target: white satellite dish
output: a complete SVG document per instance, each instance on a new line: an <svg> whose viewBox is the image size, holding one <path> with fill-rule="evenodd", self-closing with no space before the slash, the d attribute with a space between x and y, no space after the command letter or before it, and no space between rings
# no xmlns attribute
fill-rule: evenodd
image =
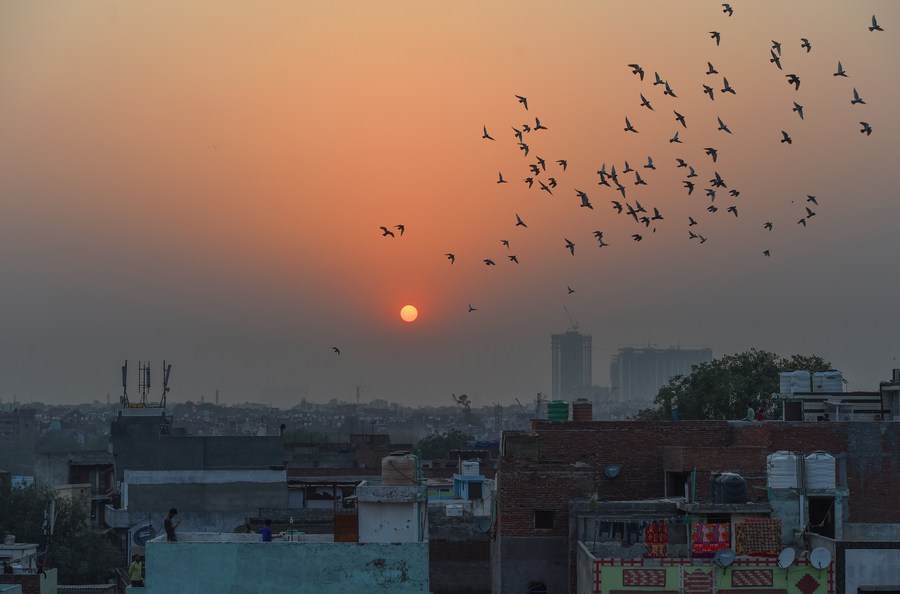
<svg viewBox="0 0 900 594"><path fill-rule="evenodd" d="M779 553L778 562L778 566L783 569L789 568L794 562L796 558L796 552L792 547L787 547Z"/></svg>
<svg viewBox="0 0 900 594"><path fill-rule="evenodd" d="M813 567L821 570L829 566L832 559L832 555L828 549L821 547L817 547L810 553L810 563Z"/></svg>
<svg viewBox="0 0 900 594"><path fill-rule="evenodd" d="M734 561L736 557L735 551L729 548L717 550L714 557L715 563L724 568L730 566Z"/></svg>

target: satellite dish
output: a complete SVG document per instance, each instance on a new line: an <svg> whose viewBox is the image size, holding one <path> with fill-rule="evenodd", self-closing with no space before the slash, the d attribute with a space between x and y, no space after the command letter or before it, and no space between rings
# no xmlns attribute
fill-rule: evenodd
<svg viewBox="0 0 900 594"><path fill-rule="evenodd" d="M729 548L721 549L716 552L714 558L715 563L724 568L730 566L734 561L736 557L736 554L734 550Z"/></svg>
<svg viewBox="0 0 900 594"><path fill-rule="evenodd" d="M796 552L792 547L787 547L779 553L778 562L778 566L783 569L789 568L794 562L796 558Z"/></svg>
<svg viewBox="0 0 900 594"><path fill-rule="evenodd" d="M814 567L821 570L829 566L831 562L832 558L830 551L828 549L821 547L817 547L810 553L810 564Z"/></svg>
<svg viewBox="0 0 900 594"><path fill-rule="evenodd" d="M606 466L604 472L606 477L610 478L614 478L620 474L622 466L619 464L611 464Z"/></svg>
<svg viewBox="0 0 900 594"><path fill-rule="evenodd" d="M156 531L152 525L147 525L134 530L132 539L135 545L140 546L145 546L147 542L156 536Z"/></svg>

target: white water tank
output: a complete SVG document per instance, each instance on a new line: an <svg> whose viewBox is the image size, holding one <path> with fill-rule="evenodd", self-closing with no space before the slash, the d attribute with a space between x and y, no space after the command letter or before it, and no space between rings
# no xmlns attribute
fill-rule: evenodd
<svg viewBox="0 0 900 594"><path fill-rule="evenodd" d="M835 370L817 372L813 374L813 392L843 392L844 388L842 372Z"/></svg>
<svg viewBox="0 0 900 594"><path fill-rule="evenodd" d="M467 476L478 476L480 473L480 465L478 461L467 460L461 463L462 469L462 475Z"/></svg>
<svg viewBox="0 0 900 594"><path fill-rule="evenodd" d="M810 392L812 388L811 375L808 371L796 370L798 371L789 371L780 373L779 378L779 393L784 394L793 394L799 392Z"/></svg>
<svg viewBox="0 0 900 594"><path fill-rule="evenodd" d="M825 452L814 452L806 456L805 463L806 487L809 489L821 489L832 490L836 488L836 462L834 456Z"/></svg>
<svg viewBox="0 0 900 594"><path fill-rule="evenodd" d="M408 452L393 452L382 459L382 475L381 484L385 486L393 486L414 485L416 482L416 467L417 459L415 455Z"/></svg>
<svg viewBox="0 0 900 594"><path fill-rule="evenodd" d="M779 451L767 456L767 479L768 487L774 489L791 489L798 488L798 476L797 467L798 457L796 453L785 451Z"/></svg>

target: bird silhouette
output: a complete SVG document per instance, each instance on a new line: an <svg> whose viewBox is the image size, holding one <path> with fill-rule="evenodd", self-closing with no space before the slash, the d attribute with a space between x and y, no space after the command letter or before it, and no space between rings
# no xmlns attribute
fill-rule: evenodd
<svg viewBox="0 0 900 594"><path fill-rule="evenodd" d="M871 26L867 27L870 32L879 31L885 31L882 27L878 25L875 14L874 16L873 14L871 21Z"/></svg>
<svg viewBox="0 0 900 594"><path fill-rule="evenodd" d="M706 188L705 191L706 195L714 202L716 195L716 190L712 188ZM715 211L710 211L713 212Z"/></svg>
<svg viewBox="0 0 900 594"><path fill-rule="evenodd" d="M731 5L727 3L722 4L723 8L723 12L729 16L729 17L733 16L733 9Z"/></svg>
<svg viewBox="0 0 900 594"><path fill-rule="evenodd" d="M776 52L780 57L782 53L782 50L781 43L777 41L773 40L772 39L772 44L771 49Z"/></svg>
<svg viewBox="0 0 900 594"><path fill-rule="evenodd" d="M494 138L490 136L485 126L484 125L483 130L483 134L482 139L492 140L491 141L495 140Z"/></svg>
<svg viewBox="0 0 900 594"><path fill-rule="evenodd" d="M779 141L782 143L792 144L792 140L788 133L782 129L781 133L783 138Z"/></svg>
<svg viewBox="0 0 900 594"><path fill-rule="evenodd" d="M537 161L543 171L546 171L546 163L544 159L538 156L536 156Z"/></svg>
<svg viewBox="0 0 900 594"><path fill-rule="evenodd" d="M806 201L814 204L818 206L818 204L817 199L815 195L807 195L807 197Z"/></svg>
<svg viewBox="0 0 900 594"><path fill-rule="evenodd" d="M722 94L727 92L736 95L736 91L730 85L728 81L728 79L723 77L723 82L724 86L721 90Z"/></svg>
<svg viewBox="0 0 900 594"><path fill-rule="evenodd" d="M681 114L678 112L673 110L675 114L676 118L675 119L684 127L682 128L686 128L686 124L685 117Z"/></svg>
<svg viewBox="0 0 900 594"><path fill-rule="evenodd" d="M708 69L706 73L708 75L718 74L718 72L715 68L711 62L708 62Z"/></svg>
<svg viewBox="0 0 900 594"><path fill-rule="evenodd" d="M519 142L518 145L520 149L520 150L524 151L524 156L527 156L529 152L529 145L523 142Z"/></svg>
<svg viewBox="0 0 900 594"><path fill-rule="evenodd" d="M401 224L399 225L395 225L397 226L393 227L399 230L401 236L403 235L405 230L405 226Z"/></svg>
<svg viewBox="0 0 900 594"><path fill-rule="evenodd" d="M714 213L718 211L718 207L715 206L715 205L711 205L707 207L707 211L711 213Z"/></svg>
<svg viewBox="0 0 900 594"><path fill-rule="evenodd" d="M337 347L332 347L333 352L339 355L341 354L341 350Z"/></svg>
<svg viewBox="0 0 900 594"><path fill-rule="evenodd" d="M515 215L516 221L516 226L522 226L523 228L527 228L527 226L517 213Z"/></svg>
<svg viewBox="0 0 900 594"><path fill-rule="evenodd" d="M644 238L639 234L634 234L631 236L634 241L638 242L642 240Z"/></svg>
<svg viewBox="0 0 900 594"><path fill-rule="evenodd" d="M540 175L541 171L539 166L536 164L531 164L530 167L531 172L535 175Z"/></svg>
<svg viewBox="0 0 900 594"><path fill-rule="evenodd" d="M539 119L536 116L535 121L534 131L541 130L545 130L549 129L547 127L542 125Z"/></svg>
<svg viewBox="0 0 900 594"><path fill-rule="evenodd" d="M529 189L533 187L534 180L533 177L526 177L528 178L524 178L524 182L528 185Z"/></svg>
<svg viewBox="0 0 900 594"><path fill-rule="evenodd" d="M872 129L869 123L861 121L862 122L859 122L862 127L860 131L861 133L865 133L867 136L872 134Z"/></svg>
<svg viewBox="0 0 900 594"><path fill-rule="evenodd" d="M644 71L640 65L636 64L628 64L628 67L632 68L632 74L640 75L639 76L641 81L643 81L644 77Z"/></svg>
<svg viewBox="0 0 900 594"><path fill-rule="evenodd" d="M715 187L719 187L728 188L724 180L717 171L713 173L715 177L710 180L710 184Z"/></svg>
<svg viewBox="0 0 900 594"><path fill-rule="evenodd" d="M554 177L550 177L549 179L548 177L548 183L551 188L553 188L557 187L558 184L555 178Z"/></svg>
<svg viewBox="0 0 900 594"><path fill-rule="evenodd" d="M455 263L455 255L452 253L446 253L445 255L448 259L450 261L451 265Z"/></svg>
<svg viewBox="0 0 900 594"><path fill-rule="evenodd" d="M787 82L795 86L795 90L799 90L800 83L800 79L797 75L792 73L784 76L789 80Z"/></svg>
<svg viewBox="0 0 900 594"><path fill-rule="evenodd" d="M705 243L707 240L708 239L701 234L697 237L699 237L700 241L701 244Z"/></svg>
<svg viewBox="0 0 900 594"><path fill-rule="evenodd" d="M720 33L717 31L710 31L711 38L715 40L716 41L716 45L719 46L721 37Z"/></svg>
<svg viewBox="0 0 900 594"><path fill-rule="evenodd" d="M514 127L512 127L514 134L518 140L520 144L524 142L522 141L524 140L522 131Z"/></svg>
<svg viewBox="0 0 900 594"><path fill-rule="evenodd" d="M508 258L511 262L518 264L519 262L516 255L509 255Z"/></svg>
<svg viewBox="0 0 900 594"><path fill-rule="evenodd" d="M808 207L805 207L807 213L806 218L810 218L816 215L817 214Z"/></svg>
<svg viewBox="0 0 900 594"><path fill-rule="evenodd" d="M498 177L499 175L497 183L500 184L504 183L508 183L507 181L503 179L502 172L499 172Z"/></svg>
<svg viewBox="0 0 900 594"><path fill-rule="evenodd" d="M737 207L734 205L727 207L727 211L732 213L736 217L738 217L738 214Z"/></svg>
<svg viewBox="0 0 900 594"><path fill-rule="evenodd" d="M802 105L798 104L797 102L793 102L793 106L792 111L793 111L797 112L801 120L804 119L803 110L804 109Z"/></svg>
<svg viewBox="0 0 900 594"><path fill-rule="evenodd" d="M714 92L713 88L707 85L703 84L703 92L707 94L711 100L714 100Z"/></svg>
<svg viewBox="0 0 900 594"><path fill-rule="evenodd" d="M769 222L767 222L764 224L764 228L765 228L770 231L771 231L773 227L773 223Z"/></svg>
<svg viewBox="0 0 900 594"><path fill-rule="evenodd" d="M395 237L395 234L386 227L381 225L380 229L381 229L383 233L382 237L386 236Z"/></svg>
<svg viewBox="0 0 900 594"><path fill-rule="evenodd" d="M677 168L684 168L688 167L688 165L684 159L679 157L677 159L676 157Z"/></svg>
<svg viewBox="0 0 900 594"><path fill-rule="evenodd" d="M740 194L739 190L733 189L729 191L729 194L734 197L738 197Z"/></svg>
<svg viewBox="0 0 900 594"><path fill-rule="evenodd" d="M717 163L717 157L718 153L717 149L716 149L712 147L707 147L705 148L704 149L705 153L712 158L713 163Z"/></svg>
<svg viewBox="0 0 900 594"><path fill-rule="evenodd" d="M688 218L689 220L689 227L694 226L695 226L698 224L696 220L689 216Z"/></svg>
<svg viewBox="0 0 900 594"><path fill-rule="evenodd" d="M640 94L641 101L640 106L642 106L647 108L653 112L653 108L649 101L642 95L644 94Z"/></svg>
<svg viewBox="0 0 900 594"><path fill-rule="evenodd" d="M837 71L832 75L835 76L848 77L848 75L845 70L844 70L841 62L839 60L837 67Z"/></svg>
<svg viewBox="0 0 900 594"><path fill-rule="evenodd" d="M589 200L587 194L581 191L576 190L577 195L580 197L581 201L580 207L584 207L593 210L593 207Z"/></svg>
<svg viewBox="0 0 900 594"><path fill-rule="evenodd" d="M717 117L718 122L719 126L717 129L718 131L722 131L726 132L730 134L733 134L726 124L724 123L720 117Z"/></svg>
<svg viewBox="0 0 900 594"><path fill-rule="evenodd" d="M775 50L770 50L770 63L774 63L779 70L782 70L782 67L779 55L778 55L773 51Z"/></svg>
<svg viewBox="0 0 900 594"><path fill-rule="evenodd" d="M635 180L634 185L647 185L645 181L640 176L639 172L635 171Z"/></svg>
<svg viewBox="0 0 900 594"><path fill-rule="evenodd" d="M638 132L632 125L627 117L626 116L625 121L626 125L624 129L624 131L629 132L638 133Z"/></svg>
<svg viewBox="0 0 900 594"><path fill-rule="evenodd" d="M539 180L538 181L541 190L546 192L551 195L552 195L552 191L551 190L548 186Z"/></svg>
<svg viewBox="0 0 900 594"><path fill-rule="evenodd" d="M617 201L611 201L612 205L613 203L613 208L618 212L616 213L621 214L623 211L623 207L621 203Z"/></svg>
<svg viewBox="0 0 900 594"><path fill-rule="evenodd" d="M630 166L628 161L626 159L625 164L625 166L622 172L626 174L634 171L634 169Z"/></svg>
<svg viewBox="0 0 900 594"><path fill-rule="evenodd" d="M528 109L527 98L524 97L519 95L515 95L515 96L518 101L518 102L522 104L527 111Z"/></svg>
<svg viewBox="0 0 900 594"><path fill-rule="evenodd" d="M693 167L691 166L689 166L689 173L686 177L690 179L690 178L697 177L697 175Z"/></svg>
<svg viewBox="0 0 900 594"><path fill-rule="evenodd" d="M663 85L665 82L660 76L658 72L654 72L655 81L653 83L654 86L661 85Z"/></svg>
<svg viewBox="0 0 900 594"><path fill-rule="evenodd" d="M495 263L492 259L488 258L489 259L484 259L483 261L486 266L493 266L496 264Z"/></svg>
<svg viewBox="0 0 900 594"><path fill-rule="evenodd" d="M860 104L866 104L866 102L862 99L860 97L858 93L856 88L854 88L853 91L853 99L850 101L851 105Z"/></svg>
<svg viewBox="0 0 900 594"><path fill-rule="evenodd" d="M811 44L807 38L801 38L801 48L805 49L808 54L811 50Z"/></svg>
<svg viewBox="0 0 900 594"><path fill-rule="evenodd" d="M646 168L654 170L657 168L654 164L652 157L648 155L648 159L647 164L643 165L644 168Z"/></svg>
<svg viewBox="0 0 900 594"><path fill-rule="evenodd" d="M769 251L768 249L763 251L764 256L769 257L770 255L770 249Z"/></svg>
<svg viewBox="0 0 900 594"><path fill-rule="evenodd" d="M682 143L682 142L679 138L679 131L676 131L674 135L669 141L671 143Z"/></svg>
<svg viewBox="0 0 900 594"><path fill-rule="evenodd" d="M668 95L674 98L677 98L677 96L671 88L668 82L665 82L665 86L664 95Z"/></svg>
<svg viewBox="0 0 900 594"><path fill-rule="evenodd" d="M567 160L563 159L561 159L556 161L556 163L562 167L565 172L567 168Z"/></svg>
<svg viewBox="0 0 900 594"><path fill-rule="evenodd" d="M567 294L571 294L575 292L575 289L571 288L571 286L567 286Z"/></svg>
<svg viewBox="0 0 900 594"><path fill-rule="evenodd" d="M664 218L660 213L656 207L654 207L653 210L654 213L650 220L663 220Z"/></svg>
<svg viewBox="0 0 900 594"><path fill-rule="evenodd" d="M473 307L470 302L470 304L468 304L468 312L472 312L477 311L477 308Z"/></svg>
<svg viewBox="0 0 900 594"><path fill-rule="evenodd" d="M806 218L804 217L799 220L798 223L799 224L803 225L805 228L807 225Z"/></svg>
<svg viewBox="0 0 900 594"><path fill-rule="evenodd" d="M571 255L575 256L574 255L575 248L575 244L571 241L564 237L565 241L565 247L570 251Z"/></svg>

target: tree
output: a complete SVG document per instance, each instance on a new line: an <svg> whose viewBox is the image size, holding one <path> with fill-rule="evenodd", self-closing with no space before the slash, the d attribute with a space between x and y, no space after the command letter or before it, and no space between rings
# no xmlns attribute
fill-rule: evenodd
<svg viewBox="0 0 900 594"><path fill-rule="evenodd" d="M426 437L419 441L416 447L421 451L422 457L426 459L443 458L447 457L451 449L461 449L466 447L467 443L474 440L473 436L455 429L453 429L448 432L440 433L436 433Z"/></svg>
<svg viewBox="0 0 900 594"><path fill-rule="evenodd" d="M37 543L48 551L43 564L58 571L58 582L66 584L105 583L114 567L122 565L124 561L114 544L103 534L90 528L88 507L83 501L59 497L51 489L33 485L24 489L10 489L0 494L0 523L6 532L15 535L19 541ZM45 533L45 520L49 511L51 501L55 501L56 518L52 537Z"/></svg>
<svg viewBox="0 0 900 594"><path fill-rule="evenodd" d="M748 407L761 411L768 419L778 414L778 403L770 396L779 390L779 372L793 370L807 370L811 372L831 369L831 363L818 356L792 355L789 359L767 351L752 349L745 352L721 357L710 362L693 366L690 374L686 376L680 375L672 377L667 384L660 388L654 402L655 406L638 412L635 418L639 420L663 420L672 419L672 407L677 404L677 417L682 420L701 419L740 419L745 417Z"/></svg>

